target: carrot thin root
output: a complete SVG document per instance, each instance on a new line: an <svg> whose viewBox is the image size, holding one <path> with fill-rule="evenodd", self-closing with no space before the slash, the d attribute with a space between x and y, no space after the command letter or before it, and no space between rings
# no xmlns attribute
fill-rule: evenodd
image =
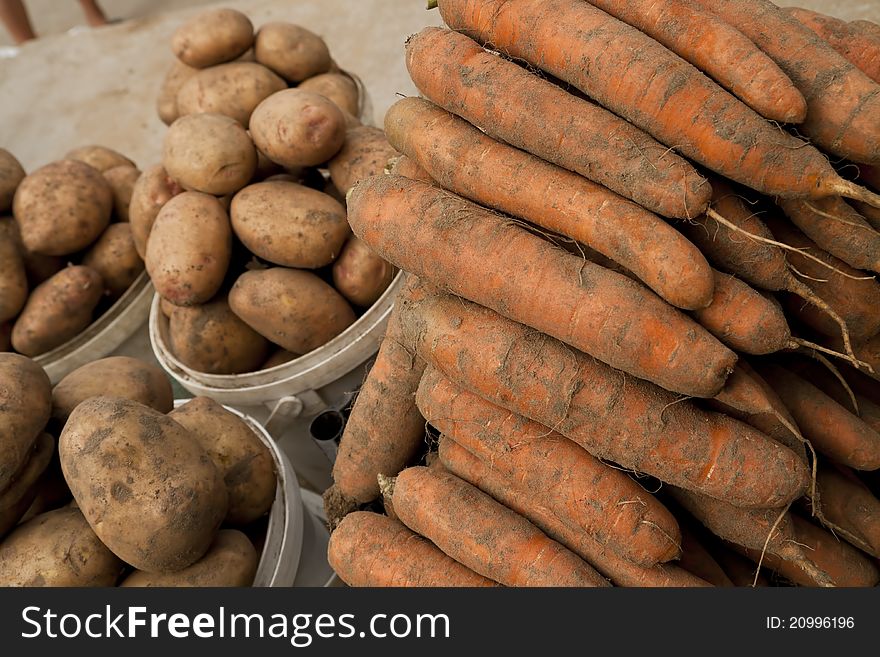
<svg viewBox="0 0 880 657"><path fill-rule="evenodd" d="M841 179L832 184L831 190L841 196L863 202L875 208L880 208L880 195L874 193L867 189L852 182Z"/></svg>

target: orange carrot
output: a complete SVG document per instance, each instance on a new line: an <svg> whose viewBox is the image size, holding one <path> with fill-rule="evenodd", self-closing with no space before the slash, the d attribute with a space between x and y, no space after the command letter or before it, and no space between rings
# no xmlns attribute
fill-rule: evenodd
<svg viewBox="0 0 880 657"><path fill-rule="evenodd" d="M587 0L593 5L650 36L709 76L764 117L784 123L801 123L806 115L806 101L791 81L768 56L758 49L749 38L691 0L632 0L625 2L618 0Z"/></svg>
<svg viewBox="0 0 880 657"><path fill-rule="evenodd" d="M355 233L387 261L430 282L555 337L633 375L652 381L667 389L694 396L711 396L719 392L737 356L694 322L632 280L567 253L497 215L444 190L397 176L385 175L361 181L349 195L348 218Z"/></svg>
<svg viewBox="0 0 880 657"><path fill-rule="evenodd" d="M485 51L469 38L446 29L427 27L406 41L407 68L416 87L431 101L486 131L494 137L601 184L658 214L680 218L694 216L707 208L711 191L706 182L689 163L634 126L595 104L577 97L508 60Z"/></svg>
<svg viewBox="0 0 880 657"><path fill-rule="evenodd" d="M447 24L514 58L522 59L581 89L588 96L692 160L762 192L783 197L818 197L849 194L880 206L880 198L840 178L819 150L775 127L693 67L648 36L581 0L440 0L439 8ZM425 57L424 66L434 66L438 57ZM714 3L726 6L741 2ZM835 93L827 97L836 102Z"/></svg>
<svg viewBox="0 0 880 657"><path fill-rule="evenodd" d="M653 497L622 471L609 467L566 438L537 423L490 403L452 383L433 368L427 367L416 397L418 408L432 425L485 462L490 463L508 480L514 480L532 498L543 503L549 510L585 532L620 556L640 565L647 566L677 558L680 552L680 533L674 517Z"/></svg>
<svg viewBox="0 0 880 657"><path fill-rule="evenodd" d="M774 60L796 85L807 100L807 119L799 128L824 150L857 162L875 163L880 161L880 87L829 45L796 19L768 0L697 0L701 5L741 31Z"/></svg>
<svg viewBox="0 0 880 657"><path fill-rule="evenodd" d="M880 32L872 34L859 25L817 12L798 7L788 7L784 10L830 45L835 50L874 81L880 83Z"/></svg>
<svg viewBox="0 0 880 657"><path fill-rule="evenodd" d="M836 467L825 465L819 468L817 480L821 513L824 518L835 526L834 531L842 529L847 533L843 536L853 544L876 558L880 558L880 501L856 477L843 475Z"/></svg>
<svg viewBox="0 0 880 657"><path fill-rule="evenodd" d="M770 585L765 574L759 573L756 580L756 567L751 561L739 554L722 542L718 541L710 548L710 552L717 562L723 569L734 585L738 587L766 587Z"/></svg>
<svg viewBox="0 0 880 657"><path fill-rule="evenodd" d="M404 155L401 155L391 160L386 168L386 173L397 175L431 184L434 182L430 175L414 160Z"/></svg>
<svg viewBox="0 0 880 657"><path fill-rule="evenodd" d="M709 265L697 248L656 215L583 177L493 139L465 121L424 100L412 97L399 100L385 115L385 130L390 142L420 165L443 187L480 204L522 219L585 244L625 267L670 303L681 308L694 309L706 307L712 299L713 278Z"/></svg>
<svg viewBox="0 0 880 657"><path fill-rule="evenodd" d="M361 587L474 587L495 586L496 584L469 569L446 555L429 541L415 534L398 521L374 513L357 511L346 516L331 535L328 550L329 563L343 581L350 586Z"/></svg>
<svg viewBox="0 0 880 657"><path fill-rule="evenodd" d="M439 458L443 465L452 473L480 489L507 507L531 521L551 538L575 552L618 586L641 587L707 587L709 583L672 564L666 563L647 568L636 565L620 557L579 529L573 527L517 486L517 481L505 478L491 465L482 461L447 436L441 436L439 444Z"/></svg>
<svg viewBox="0 0 880 657"><path fill-rule="evenodd" d="M678 563L681 568L717 587L733 587L733 583L718 563L702 543L693 529L685 524L682 528L682 555Z"/></svg>
<svg viewBox="0 0 880 657"><path fill-rule="evenodd" d="M721 414L704 412L688 401L613 369L546 336L484 308L448 295L431 295L401 315L405 334L413 339L420 355L455 383L497 405L539 422L576 442L597 457L607 459L634 470L744 506L779 506L799 497L807 486L808 472L796 455L744 424Z"/></svg>
<svg viewBox="0 0 880 657"><path fill-rule="evenodd" d="M411 529L431 540L445 553L476 572L507 586L551 586L578 587L609 586L608 582L587 563L563 546L549 538L526 519L502 505L478 489L448 472L421 467L413 467L402 471L395 480L392 498L395 511L401 520Z"/></svg>

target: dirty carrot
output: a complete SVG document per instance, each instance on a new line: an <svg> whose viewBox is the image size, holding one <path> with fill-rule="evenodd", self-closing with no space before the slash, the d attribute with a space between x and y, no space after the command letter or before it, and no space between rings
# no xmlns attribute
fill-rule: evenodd
<svg viewBox="0 0 880 657"><path fill-rule="evenodd" d="M846 533L845 538L864 551L876 558L880 558L880 501L850 472L850 476L845 476L836 466L824 465L819 468L818 477L819 505L823 518L834 525L833 531L838 532L842 528Z"/></svg>
<svg viewBox="0 0 880 657"><path fill-rule="evenodd" d="M685 524L682 528L682 555L678 563L681 568L717 587L733 587L733 583L718 563L702 543L693 528Z"/></svg>

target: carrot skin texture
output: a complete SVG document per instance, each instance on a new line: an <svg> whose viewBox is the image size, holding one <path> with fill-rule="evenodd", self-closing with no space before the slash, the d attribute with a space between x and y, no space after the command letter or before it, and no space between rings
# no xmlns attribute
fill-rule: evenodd
<svg viewBox="0 0 880 657"><path fill-rule="evenodd" d="M671 217L695 216L707 208L711 189L691 165L647 134L601 107L571 94L510 61L487 52L471 39L448 29L429 27L408 39L406 45L406 64L415 86L431 101L508 143L605 186L658 214ZM517 89L516 96L509 96L512 89ZM498 102L503 98L510 98L510 102Z"/></svg>
<svg viewBox="0 0 880 657"><path fill-rule="evenodd" d="M821 197L833 194L831 187L839 178L822 154L814 148L781 131L686 62L649 37L581 0L440 0L439 8L447 25L516 58L520 58L575 86L596 101L690 159L716 172L762 192L783 197Z"/></svg>
<svg viewBox="0 0 880 657"><path fill-rule="evenodd" d="M765 118L785 123L801 123L806 116L807 106L802 95L782 70L745 35L690 0L667 0L661 3L651 0L587 0L593 5L653 38L709 76Z"/></svg>
<svg viewBox="0 0 880 657"><path fill-rule="evenodd" d="M845 476L834 467L822 466L818 470L817 483L822 513L828 520L861 538L873 551L872 556L880 559L880 501L860 482L856 479Z"/></svg>
<svg viewBox="0 0 880 657"><path fill-rule="evenodd" d="M419 466L402 471L396 479L392 498L395 511L406 526L429 539L448 555L479 573L506 586L543 586L608 587L608 582L587 563L563 546L548 537L526 519L502 505L478 489L448 472Z"/></svg>
<svg viewBox="0 0 880 657"><path fill-rule="evenodd" d="M710 267L698 249L664 221L644 208L581 176L496 140L454 115L423 99L411 97L400 100L386 112L385 129L389 142L418 164L442 187L482 205L525 220L585 244L625 267L672 305L685 309L705 308L711 301L714 282Z"/></svg>
<svg viewBox="0 0 880 657"><path fill-rule="evenodd" d="M447 556L429 541L415 534L399 522L375 513L358 511L346 516L331 535L328 550L329 563L343 581L350 586L359 587L484 587L497 585Z"/></svg>
<svg viewBox="0 0 880 657"><path fill-rule="evenodd" d="M593 538L629 561L648 567L677 558L680 553L680 534L677 522L671 513L626 474L606 465L566 438L537 423L510 412L465 391L429 366L424 375L417 394L417 404L427 420L443 434L448 436L486 462L492 463L507 480L516 479L529 496L543 501L550 511L590 534Z"/></svg>
<svg viewBox="0 0 880 657"><path fill-rule="evenodd" d="M424 182L428 184L433 184L434 182L430 175L414 160L405 155L401 155L393 160L387 172L391 174L405 177L410 179Z"/></svg>
<svg viewBox="0 0 880 657"><path fill-rule="evenodd" d="M355 233L387 261L444 289L486 306L563 341L633 375L650 380L667 389L698 397L711 397L719 391L735 363L736 355L693 321L636 282L570 254L497 215L444 190L404 178L387 175L361 181L348 196L348 219Z"/></svg>
<svg viewBox="0 0 880 657"><path fill-rule="evenodd" d="M827 152L859 162L874 163L880 161L880 86L799 21L768 0L695 0L741 31L774 60L796 85L807 101L807 118L799 129Z"/></svg>
<svg viewBox="0 0 880 657"><path fill-rule="evenodd" d="M620 557L584 532L554 514L544 505L538 502L488 463L481 460L447 436L442 435L439 444L439 459L450 472L473 485L533 523L550 537L579 555L617 586L642 587L706 587L712 585L671 563L658 564L650 568L641 567Z"/></svg>
<svg viewBox="0 0 880 657"><path fill-rule="evenodd" d="M406 330L423 358L455 383L495 404L553 428L599 458L608 459L630 469L745 506L760 507L785 505L806 490L809 472L796 455L746 425L721 414L701 411L693 404L655 386L628 376L529 328L506 319L489 310L446 294L428 297L404 315Z"/></svg>

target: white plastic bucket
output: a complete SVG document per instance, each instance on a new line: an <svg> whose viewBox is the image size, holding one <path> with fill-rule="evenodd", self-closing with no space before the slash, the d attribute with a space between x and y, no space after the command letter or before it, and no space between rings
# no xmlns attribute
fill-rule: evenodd
<svg viewBox="0 0 880 657"><path fill-rule="evenodd" d="M77 336L60 346L35 358L35 362L42 366L54 385L70 372L86 364L110 355L134 335L147 320L154 291L152 283L144 270L126 291L108 310Z"/></svg>
<svg viewBox="0 0 880 657"><path fill-rule="evenodd" d="M196 371L184 365L171 352L167 345L168 320L161 311L159 295L155 296L150 313L149 324L150 341L157 361L181 386L196 396L205 396L252 417L261 423L287 454L301 483L320 493L331 484L331 461L309 436L309 424L316 415L325 410L342 406L360 386L366 373L365 364L378 351L397 292L404 278L399 273L376 303L341 334L326 344L298 358L270 369L238 375L213 375Z"/></svg>

